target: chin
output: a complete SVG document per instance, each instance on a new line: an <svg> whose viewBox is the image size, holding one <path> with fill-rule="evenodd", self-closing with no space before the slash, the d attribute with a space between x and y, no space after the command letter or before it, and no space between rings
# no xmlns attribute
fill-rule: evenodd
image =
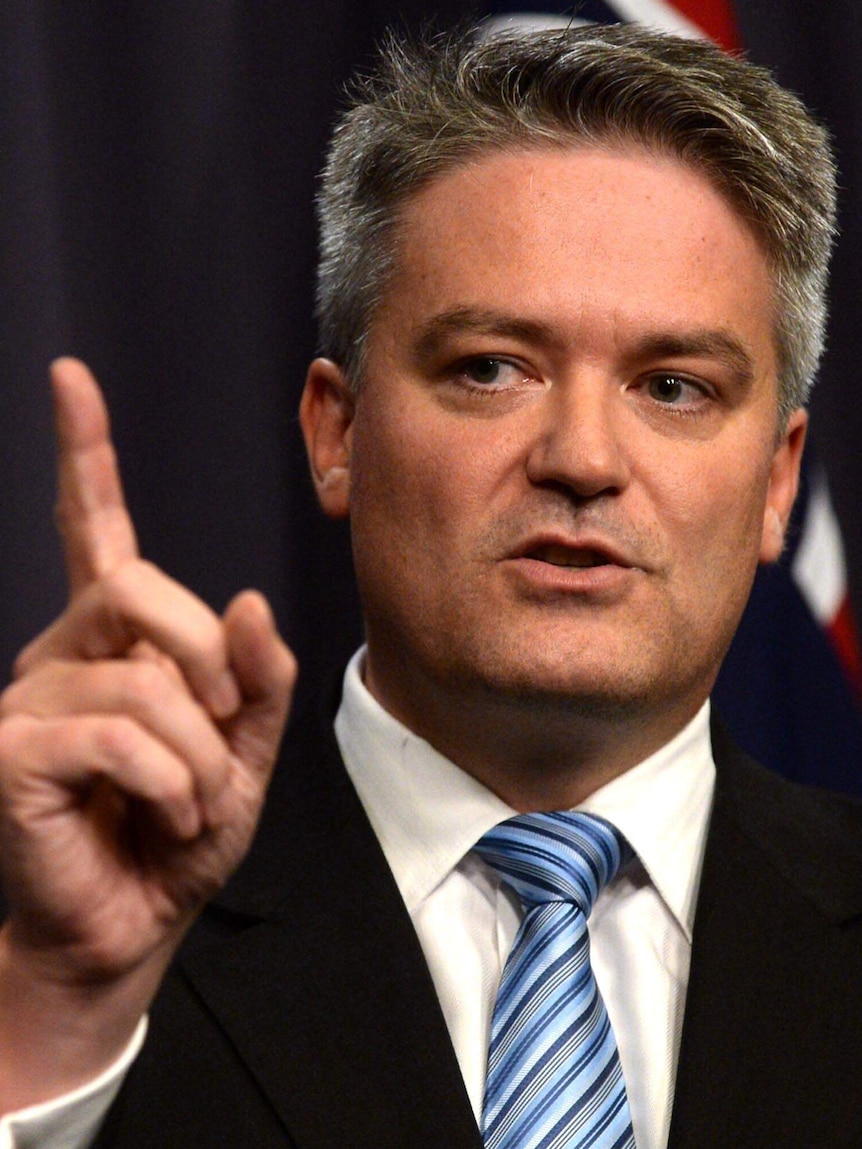
<svg viewBox="0 0 862 1149"><path fill-rule="evenodd" d="M682 700L705 700L716 674L715 658L696 659L693 649L685 662L678 656L685 646L675 643L663 650L639 637L623 643L567 643L565 648L538 644L484 651L481 657L468 655L458 666L450 662L448 670L464 693L484 696L484 701L506 709L527 707L537 714L630 720L677 708ZM601 657L585 656L590 648Z"/></svg>
<svg viewBox="0 0 862 1149"><path fill-rule="evenodd" d="M577 665L574 660L553 660L543 661L534 659L523 663L487 663L463 667L457 676L463 688L479 692L503 706L529 707L535 711L580 714L589 713L621 716L655 704L655 698L659 692L659 684L630 666L623 668L604 665Z"/></svg>

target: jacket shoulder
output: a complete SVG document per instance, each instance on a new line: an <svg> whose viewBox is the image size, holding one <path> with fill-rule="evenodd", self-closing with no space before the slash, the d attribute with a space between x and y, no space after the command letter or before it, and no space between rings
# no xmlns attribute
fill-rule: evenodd
<svg viewBox="0 0 862 1149"><path fill-rule="evenodd" d="M751 759L733 743L720 721L713 722L713 744L717 773L714 816L730 819L775 870L829 918L837 922L862 914L862 801L819 788L788 781Z"/></svg>

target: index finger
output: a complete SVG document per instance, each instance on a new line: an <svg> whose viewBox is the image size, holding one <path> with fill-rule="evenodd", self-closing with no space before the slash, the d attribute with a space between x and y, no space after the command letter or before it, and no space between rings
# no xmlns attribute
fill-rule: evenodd
<svg viewBox="0 0 862 1149"><path fill-rule="evenodd" d="M71 598L99 578L110 573L123 563L139 555L134 527L125 502L116 455L111 438L108 412L100 389L89 369L80 360L62 357L51 365L50 374L54 398L58 462L57 523L62 538Z"/></svg>

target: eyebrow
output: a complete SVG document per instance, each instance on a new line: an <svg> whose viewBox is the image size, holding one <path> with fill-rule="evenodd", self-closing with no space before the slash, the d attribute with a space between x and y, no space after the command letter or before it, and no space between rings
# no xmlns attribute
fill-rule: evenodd
<svg viewBox="0 0 862 1149"><path fill-rule="evenodd" d="M634 356L646 358L662 357L677 358L706 358L718 360L731 370L740 386L748 387L754 382L756 372L754 359L741 342L726 331L719 329L697 329L689 332L649 334L637 342Z"/></svg>
<svg viewBox="0 0 862 1149"><path fill-rule="evenodd" d="M469 307L459 307L434 315L417 329L414 345L416 355L421 359L433 357L445 344L448 337L460 334L475 334L491 336L502 336L533 343L561 345L562 341L550 326L539 321L521 318L507 313Z"/></svg>
<svg viewBox="0 0 862 1149"><path fill-rule="evenodd" d="M490 336L502 336L563 350L568 344L553 327L540 321L520 317L506 312L463 306L445 311L433 316L416 330L414 352L420 360L432 358L444 347L448 337L461 334L476 334ZM739 387L751 387L756 374L754 359L741 341L724 329L696 328L688 331L647 333L637 340L627 356L635 360L653 358L706 358L718 360L732 372Z"/></svg>

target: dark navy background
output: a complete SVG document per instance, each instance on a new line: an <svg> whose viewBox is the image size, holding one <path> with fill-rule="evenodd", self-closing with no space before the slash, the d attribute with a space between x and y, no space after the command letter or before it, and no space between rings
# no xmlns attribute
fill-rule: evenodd
<svg viewBox="0 0 862 1149"><path fill-rule="evenodd" d="M343 83L392 20L415 28L432 17L444 24L489 11L485 5L319 1L313 5L260 0L217 0L207 5L178 5L167 0L96 0L75 6L58 0L7 0L0 10L0 445L0 667L9 668L15 651L63 607L61 558L52 527L53 451L45 374L51 356L77 353L94 366L109 395L129 498L145 553L220 609L242 586L257 585L269 596L311 683L329 662L347 655L361 637L345 529L325 522L315 509L294 414L306 364L315 349L311 307L315 248L312 203L316 175ZM856 506L862 483L862 397L857 379L859 303L862 298L862 139L856 125L862 121L862 10L851 0L812 5L799 0L746 0L739 22L752 57L771 66L833 126L842 167L842 239L836 264L830 347L813 409L813 434L842 520L856 600L862 583L862 521ZM742 631L718 695L743 743L780 769L840 787L861 788L859 717L837 680L830 649L798 655L787 644L811 625L786 578L770 573L755 591L769 630ZM607 5L584 3L580 16L607 17Z"/></svg>

